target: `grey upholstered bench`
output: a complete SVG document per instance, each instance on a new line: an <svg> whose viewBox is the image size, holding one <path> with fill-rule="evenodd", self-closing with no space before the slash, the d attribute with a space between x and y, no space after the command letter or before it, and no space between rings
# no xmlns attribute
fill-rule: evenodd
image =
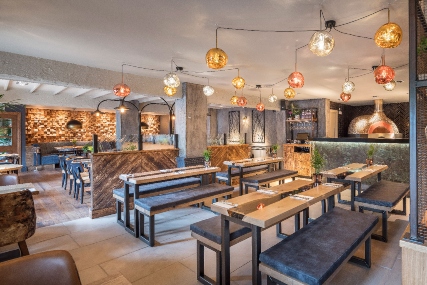
<svg viewBox="0 0 427 285"><path fill-rule="evenodd" d="M186 178L182 178L163 182L157 182L139 186L139 197L146 197L162 193L173 191L177 191L192 187L199 186L201 182L199 178L191 177ZM124 202L124 188L113 189L113 196L116 200L116 216L118 224L124 224L121 215L121 209ZM133 198L134 188L130 186L129 193L129 198Z"/></svg>
<svg viewBox="0 0 427 285"><path fill-rule="evenodd" d="M224 185L216 183L213 183L197 187L150 197L136 199L134 202L135 208L139 214L139 238L151 246L154 246L155 224L154 215L171 210L203 202L208 199L216 199L219 197L231 195L234 189L232 186ZM148 224L149 230L148 237L144 233L144 216L148 216L149 219Z"/></svg>
<svg viewBox="0 0 427 285"><path fill-rule="evenodd" d="M386 242L387 242L387 223L388 213L390 212L394 214L406 215L406 198L409 192L409 184L382 180L375 183L359 195L355 197L355 206L358 207L360 212L367 210L382 213L382 235L373 234L372 238ZM403 211L394 210L395 206L403 199Z"/></svg>
<svg viewBox="0 0 427 285"><path fill-rule="evenodd" d="M322 284L330 280L348 260L364 265L370 268L371 264L371 235L375 226L378 222L378 217L357 212L345 210L340 208L335 208L331 211L326 213L289 237L260 254L260 271L267 274L267 284ZM363 242L365 243L365 258L353 257L354 253Z"/></svg>
<svg viewBox="0 0 427 285"><path fill-rule="evenodd" d="M283 181L288 178L293 178L298 175L298 171L282 169L274 171L243 178L242 181L245 185L245 194L249 193L248 192L248 187L252 187L258 190L260 186L265 184L269 186L270 183L278 181L279 181L279 183L285 182Z"/></svg>
<svg viewBox="0 0 427 285"><path fill-rule="evenodd" d="M221 246L222 242L221 231L221 216L210 218L190 225L191 235L197 239L197 280L206 285L215 284L220 284L221 280ZM250 237L251 235L251 229L232 222L230 222L230 246L231 246ZM204 270L204 248L206 247L214 251L216 255L216 281L205 275Z"/></svg>
<svg viewBox="0 0 427 285"><path fill-rule="evenodd" d="M235 168L231 168L230 172L230 176L228 172L229 171L223 172L217 172L216 176L216 180L225 182L230 185L232 185L231 180L233 177L237 177L241 174L240 173L239 169ZM264 172L268 171L268 165L263 165L259 166L255 166L251 167L243 168L243 175L246 176L249 174Z"/></svg>

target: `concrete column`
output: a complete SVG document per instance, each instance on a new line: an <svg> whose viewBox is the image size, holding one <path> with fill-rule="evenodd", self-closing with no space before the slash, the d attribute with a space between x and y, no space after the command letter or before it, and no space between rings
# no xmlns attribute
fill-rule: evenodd
<svg viewBox="0 0 427 285"><path fill-rule="evenodd" d="M134 106L130 104L125 102L124 105L130 109L122 113L118 110L116 110L116 140L118 149L122 149L122 146L120 140L127 136L128 136L126 141L130 141L129 140L132 135L132 144L135 144L137 146L138 120L138 110ZM139 106L139 101L130 101L137 106Z"/></svg>
<svg viewBox="0 0 427 285"><path fill-rule="evenodd" d="M177 99L175 105L175 113L176 117L175 124L175 132L178 136L179 145L178 143L180 157L193 157L202 156L203 150L207 149L207 122L206 124L207 116L207 98L203 93L203 87L204 86L190 83L182 83L182 99Z"/></svg>

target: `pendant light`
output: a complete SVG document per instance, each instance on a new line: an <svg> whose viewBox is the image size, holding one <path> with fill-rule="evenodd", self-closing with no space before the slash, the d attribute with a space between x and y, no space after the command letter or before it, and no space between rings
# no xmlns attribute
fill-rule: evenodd
<svg viewBox="0 0 427 285"><path fill-rule="evenodd" d="M243 88L242 90L242 96L237 99L237 105L241 107L243 107L247 105L247 100L243 95Z"/></svg>
<svg viewBox="0 0 427 285"><path fill-rule="evenodd" d="M259 112L263 112L265 110L265 106L262 102L261 98L261 94L260 85L257 85L258 91L259 89L260 96L260 100L258 104L257 103L256 108Z"/></svg>
<svg viewBox="0 0 427 285"><path fill-rule="evenodd" d="M79 121L75 119L73 119L69 120L66 124L66 128L69 129L73 130L76 129L82 129L82 123ZM75 117L75 108L72 113L71 111L71 116L74 117Z"/></svg>
<svg viewBox="0 0 427 285"><path fill-rule="evenodd" d="M286 99L291 99L295 97L296 93L294 89L290 87L286 88L284 91L284 95Z"/></svg>
<svg viewBox="0 0 427 285"><path fill-rule="evenodd" d="M218 48L218 27L216 30L216 47L209 50L206 55L206 63L209 68L214 69L220 69L224 67L227 63L228 59L227 55L222 49Z"/></svg>
<svg viewBox="0 0 427 285"><path fill-rule="evenodd" d="M277 101L277 97L273 92L273 87L271 93L269 96L268 101L272 103L276 102Z"/></svg>
<svg viewBox="0 0 427 285"><path fill-rule="evenodd" d="M403 33L402 30L398 24L390 22L390 9L388 9L388 22L380 27L376 32L374 38L376 45L382 48L394 48L400 45L402 38Z"/></svg>
<svg viewBox="0 0 427 285"><path fill-rule="evenodd" d="M312 36L308 45L311 52L318 56L325 56L329 55L332 51L334 47L335 41L334 43L334 39L330 33L325 30L321 30L322 28L322 10L320 10L320 27L319 31L315 32ZM335 21L331 20L330 21L326 21L326 28L332 29L335 25Z"/></svg>
<svg viewBox="0 0 427 285"><path fill-rule="evenodd" d="M391 81L383 85L383 86L386 91L390 91L394 90L394 89L396 85L396 84L395 80L392 79Z"/></svg>
<svg viewBox="0 0 427 285"><path fill-rule="evenodd" d="M345 80L344 84L342 86L342 92L346 94L351 94L355 89L355 84L351 81L348 80L350 79L349 72L349 68L348 66L348 71L347 78Z"/></svg>
<svg viewBox="0 0 427 285"><path fill-rule="evenodd" d="M171 97L175 95L177 91L176 88L167 86L164 87L164 92L167 96Z"/></svg>
<svg viewBox="0 0 427 285"><path fill-rule="evenodd" d="M125 84L124 83L123 66L124 66L122 63L122 82L118 84L117 84L113 87L113 91L116 96L123 98L129 95L131 91L130 87Z"/></svg>
<svg viewBox="0 0 427 285"><path fill-rule="evenodd" d="M239 98L236 94L237 90L235 90L235 92L234 96L231 97L230 102L232 105L237 105L238 98Z"/></svg>
<svg viewBox="0 0 427 285"><path fill-rule="evenodd" d="M395 78L395 71L390 67L386 65L385 64L385 58L384 49L383 52L381 59L381 65L375 69L374 74L376 83L379 84L384 84L388 83Z"/></svg>
<svg viewBox="0 0 427 285"><path fill-rule="evenodd" d="M210 96L214 94L214 90L209 84L209 78L207 78L208 80L208 85L207 85L203 87L203 91L205 96Z"/></svg>
<svg viewBox="0 0 427 285"><path fill-rule="evenodd" d="M232 84L236 89L240 89L244 88L245 84L245 80L241 77L240 78L239 69L237 69L238 71L238 76L236 77L232 80Z"/></svg>
<svg viewBox="0 0 427 285"><path fill-rule="evenodd" d="M165 75L164 79L163 80L164 84L168 87L171 87L176 88L180 85L180 81L178 76L173 71L173 58L171 61L171 72Z"/></svg>
<svg viewBox="0 0 427 285"><path fill-rule="evenodd" d="M304 79L303 75L299 72L297 72L297 53L298 49L296 49L295 52L295 72L291 73L288 78L288 84L293 88L302 88L304 84Z"/></svg>
<svg viewBox="0 0 427 285"><path fill-rule="evenodd" d="M343 102L346 102L350 100L351 98L351 94L347 94L343 92L343 93L340 94L340 97Z"/></svg>
<svg viewBox="0 0 427 285"><path fill-rule="evenodd" d="M114 108L116 110L121 111L119 112L123 113L128 110L129 110L129 108L125 106L124 101L124 99L122 99L121 101L120 99L120 103L119 106Z"/></svg>

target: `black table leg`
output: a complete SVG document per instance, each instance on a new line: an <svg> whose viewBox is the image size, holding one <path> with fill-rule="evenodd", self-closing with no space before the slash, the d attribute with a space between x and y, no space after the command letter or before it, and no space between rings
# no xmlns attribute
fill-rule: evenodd
<svg viewBox="0 0 427 285"><path fill-rule="evenodd" d="M259 270L259 256L261 252L261 228L254 225L251 226L252 230L252 284L254 285L261 284L261 273Z"/></svg>
<svg viewBox="0 0 427 285"><path fill-rule="evenodd" d="M123 216L124 224L126 229L130 228L130 221L129 202L129 184L125 183L124 184L124 209Z"/></svg>
<svg viewBox="0 0 427 285"><path fill-rule="evenodd" d="M381 181L381 173L380 171L377 175L377 181Z"/></svg>
<svg viewBox="0 0 427 285"><path fill-rule="evenodd" d="M351 186L351 199L350 203L351 207L351 211L355 211L355 206L354 204L356 187L355 184L357 182L353 181L352 181L350 182Z"/></svg>
<svg viewBox="0 0 427 285"><path fill-rule="evenodd" d="M138 238L139 234L139 213L134 206L134 228L133 232L135 237ZM139 197L139 185L135 185L134 188L134 204Z"/></svg>
<svg viewBox="0 0 427 285"><path fill-rule="evenodd" d="M222 280L222 284L230 284L230 236L229 225L230 221L223 215L221 215L221 234L222 238L221 251L222 254L221 259Z"/></svg>
<svg viewBox="0 0 427 285"><path fill-rule="evenodd" d="M239 167L239 195L242 196L243 194L243 184L242 180L243 176L243 167Z"/></svg>

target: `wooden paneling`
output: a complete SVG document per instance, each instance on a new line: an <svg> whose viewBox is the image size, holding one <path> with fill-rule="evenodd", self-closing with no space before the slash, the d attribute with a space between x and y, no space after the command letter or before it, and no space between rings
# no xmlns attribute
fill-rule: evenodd
<svg viewBox="0 0 427 285"><path fill-rule="evenodd" d="M250 150L248 144L240 144L236 145L230 145L212 146L208 146L208 149L212 151L211 162L211 166L221 167L221 171L227 171L227 166L223 164L224 161L237 160L248 158Z"/></svg>
<svg viewBox="0 0 427 285"><path fill-rule="evenodd" d="M113 189L122 188L124 184L119 178L119 174L126 174L174 168L176 167L176 159L179 149L165 149L163 150L154 150L126 152L108 153L101 153L93 154L92 159L92 175L93 179L92 194L91 218L95 218L115 213L115 201L112 194Z"/></svg>
<svg viewBox="0 0 427 285"><path fill-rule="evenodd" d="M311 146L308 144L283 144L283 156L285 159L284 167L285 169L298 171L298 175L305 176L311 177L312 173L311 162ZM306 147L310 149L310 153L295 152L295 147Z"/></svg>

